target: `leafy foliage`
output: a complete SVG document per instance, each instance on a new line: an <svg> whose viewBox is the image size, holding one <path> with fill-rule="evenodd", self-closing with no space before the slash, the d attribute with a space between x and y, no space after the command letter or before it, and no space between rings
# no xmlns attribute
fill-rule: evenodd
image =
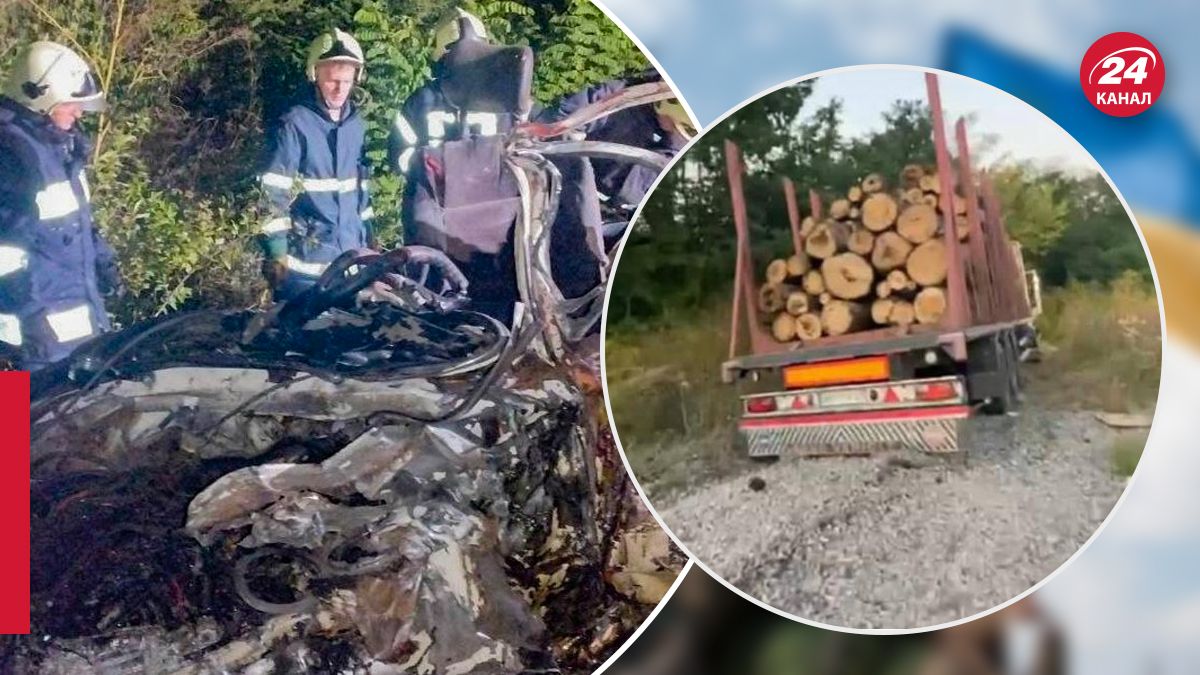
<svg viewBox="0 0 1200 675"><path fill-rule="evenodd" d="M835 99L802 115L815 80L761 97L719 123L691 147L685 160L675 165L650 196L628 241L612 286L609 326L618 331L631 331L706 311L713 303L730 295L734 273L735 231L732 220L724 152L726 139L738 143L745 161L744 191L756 271L769 259L788 254L792 245L781 179L793 180L802 214L808 211L807 189L815 189L826 201L842 195L847 186L875 171L894 181L907 163L934 164L933 127L926 103L899 99L884 113L882 129L860 137L847 137L842 130L843 102ZM1137 235L1119 201L1099 175L1080 178L1009 163L991 169L1011 236L1022 243L1028 262L1042 272L1047 285L1060 286L1071 280L1109 282L1129 270L1149 280L1149 269Z"/></svg>
<svg viewBox="0 0 1200 675"><path fill-rule="evenodd" d="M649 68L648 63L635 44L589 0L568 0L564 11L548 19L545 31L533 45L542 54L535 71L535 89L538 100L544 103L580 90L591 84Z"/></svg>
<svg viewBox="0 0 1200 675"><path fill-rule="evenodd" d="M1073 180L1052 173L1043 180L1054 185L1056 197L1066 205L1065 224L1059 238L1042 256L1041 268L1045 281L1052 285L1064 285L1072 281L1109 283L1132 271L1147 284L1153 284L1143 247L1122 204L1107 183L1098 175L1080 180Z"/></svg>
<svg viewBox="0 0 1200 675"><path fill-rule="evenodd" d="M1058 241L1067 225L1067 214L1070 207L1055 190L1055 185L1042 179L1028 166L1011 166L992 173L997 194L1004 208L1005 222L1011 236L1021 242L1025 254L1034 261L1040 260L1049 247Z"/></svg>
<svg viewBox="0 0 1200 675"><path fill-rule="evenodd" d="M77 48L95 67L113 106L111 114L84 120L96 143L92 188L99 224L116 248L130 294L112 309L121 323L191 306L246 306L263 296L253 241L259 220L256 176L264 130L308 87L303 70L307 44L319 31L338 26L356 35L368 57L367 76L356 97L368 122L368 156L376 168L371 191L382 243L397 244L402 178L386 173L385 162L387 132L403 100L430 77L434 29L458 5L479 15L492 35L502 42L531 45L537 56L536 97L543 102L595 83L648 67L635 45L588 0L515 1L503 0L345 0L340 2L295 0L24 0L0 4L0 70L6 71L22 46L35 39L52 39Z"/></svg>
<svg viewBox="0 0 1200 675"><path fill-rule="evenodd" d="M918 102L898 101L885 116L885 129L861 138L846 138L842 131L842 101L834 99L804 117L800 114L817 80L809 80L757 99L721 122L692 145L685 160L674 167L648 199L639 222L627 242L618 274L614 276L609 326L631 328L640 323L664 321L682 312L692 312L729 293L734 271L735 231L732 220L724 152L726 139L740 147L747 168L744 186L751 241L760 262L790 249L791 238L781 178L793 180L802 211L807 211L807 188L815 189L828 199L868 173L879 170L896 177L907 162L932 160L931 126L926 108Z"/></svg>

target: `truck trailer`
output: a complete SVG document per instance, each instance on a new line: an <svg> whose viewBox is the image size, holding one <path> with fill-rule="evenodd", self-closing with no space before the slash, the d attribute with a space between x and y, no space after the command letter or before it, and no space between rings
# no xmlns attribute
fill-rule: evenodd
<svg viewBox="0 0 1200 675"><path fill-rule="evenodd" d="M945 311L936 323L880 326L854 332L781 342L770 335L757 306L745 199L742 187L744 167L738 146L728 140L724 147L738 242L729 356L722 366L722 381L755 390L740 397L738 438L753 459L771 459L788 452L808 456L867 453L891 448L950 454L964 448L968 421L975 413L1010 414L1021 400L1020 362L1037 349L1033 323L1040 305L1036 273L1026 271L1019 245L1009 238L993 184L986 172L972 168L965 119L956 121L957 161L950 159L936 75L928 73L926 83L933 125L942 237L946 252ZM802 255L803 240L794 184L783 179L796 255ZM965 198L967 234L959 236L954 200ZM820 223L823 214L820 195L809 190L811 216ZM743 323L748 337L744 346L739 338Z"/></svg>

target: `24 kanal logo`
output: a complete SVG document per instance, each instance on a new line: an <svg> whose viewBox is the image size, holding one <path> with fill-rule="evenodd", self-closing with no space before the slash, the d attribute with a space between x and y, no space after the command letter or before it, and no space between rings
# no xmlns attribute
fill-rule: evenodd
<svg viewBox="0 0 1200 675"><path fill-rule="evenodd" d="M1165 79L1165 67L1161 56L1153 44L1138 34L1127 32L1116 32L1101 37L1085 52L1080 69L1081 85L1090 102L1099 110L1113 116L1126 117L1138 114L1149 108L1161 95Z"/></svg>

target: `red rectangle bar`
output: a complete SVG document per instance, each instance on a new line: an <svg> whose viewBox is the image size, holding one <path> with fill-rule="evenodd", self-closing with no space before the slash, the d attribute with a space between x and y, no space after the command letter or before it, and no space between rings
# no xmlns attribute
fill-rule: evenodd
<svg viewBox="0 0 1200 675"><path fill-rule="evenodd" d="M781 417L770 417L755 419L742 419L739 424L739 428L764 428L821 424L887 422L904 420L949 417L968 417L970 410L969 406L944 406L933 408L918 408L894 410L859 412L843 412L823 414L796 415Z"/></svg>
<svg viewBox="0 0 1200 675"><path fill-rule="evenodd" d="M30 381L28 372L0 372L0 419L4 440L0 453L0 547L0 628L0 634L28 634L30 630L30 436L29 402Z"/></svg>

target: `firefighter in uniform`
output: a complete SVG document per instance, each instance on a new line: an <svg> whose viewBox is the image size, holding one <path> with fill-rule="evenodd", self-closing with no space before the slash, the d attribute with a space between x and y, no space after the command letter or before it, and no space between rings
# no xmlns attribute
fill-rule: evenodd
<svg viewBox="0 0 1200 675"><path fill-rule="evenodd" d="M508 132L517 123L513 114L476 111L460 111L449 104L441 89L439 79L443 73L442 59L450 45L460 38L459 21L466 19L477 37L487 39L486 29L479 18L461 9L457 9L435 29L434 45L432 54L434 79L423 85L407 98L394 118L388 141L388 166L394 173L407 175L411 167L412 159L418 148L430 146L435 147L446 141L478 136L491 136Z"/></svg>
<svg viewBox="0 0 1200 675"><path fill-rule="evenodd" d="M15 365L33 371L63 359L88 338L110 329L103 296L116 291L120 284L113 252L94 225L86 170L91 146L76 122L84 112L104 110L104 96L89 66L77 53L57 43L41 41L33 43L18 57L0 100L0 338Z"/></svg>
<svg viewBox="0 0 1200 675"><path fill-rule="evenodd" d="M307 77L314 84L305 99L284 113L268 144L265 170L260 176L269 215L260 228L265 256L264 272L277 300L292 298L313 284L332 260L344 251L367 246L371 238L368 170L364 151L366 123L349 97L355 85L362 80L365 66L364 55L355 38L336 28L320 35L309 47L306 65Z"/></svg>

